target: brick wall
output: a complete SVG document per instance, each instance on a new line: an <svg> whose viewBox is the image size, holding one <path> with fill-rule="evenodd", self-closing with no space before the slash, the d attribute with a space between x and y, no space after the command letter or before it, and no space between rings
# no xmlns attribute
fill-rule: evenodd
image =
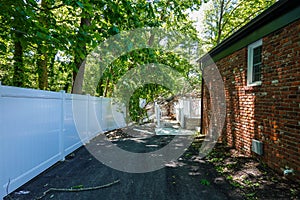
<svg viewBox="0 0 300 200"><path fill-rule="evenodd" d="M263 38L263 53L262 86L247 86L247 46L220 60L216 63L222 76L225 85L226 105L226 119L221 139L226 144L235 148L249 156L256 156L266 163L271 167L281 173L281 168L288 166L296 171L294 178L300 178L300 20L291 24ZM204 93L204 133L207 133L207 124L209 124L210 103L209 92L205 86ZM264 154L259 156L251 152L251 147L252 139L257 139L263 142L264 146Z"/></svg>

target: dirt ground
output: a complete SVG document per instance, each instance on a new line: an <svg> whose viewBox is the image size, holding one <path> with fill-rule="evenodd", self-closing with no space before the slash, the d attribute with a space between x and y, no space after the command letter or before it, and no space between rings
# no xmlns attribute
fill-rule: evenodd
<svg viewBox="0 0 300 200"><path fill-rule="evenodd" d="M242 154L239 154L235 149L229 148L220 144L215 146L214 150L204 159L215 166L214 167L220 175L224 177L230 184L234 186L234 190L242 195L246 199L271 199L269 200L278 199L300 199L300 184L289 179L281 174L277 173L264 164L253 158L246 157Z"/></svg>
<svg viewBox="0 0 300 200"><path fill-rule="evenodd" d="M132 200L138 199L173 200L188 200L195 199L199 200L203 199L207 200L224 199L299 199L299 185L281 177L269 169L253 159L237 155L235 151L219 145L212 151L210 155L203 159L199 158L197 149L201 144L201 140L195 140L188 150L176 161L157 171L145 173L128 173L115 170L103 164L92 156L86 148L82 147L68 156L64 162L60 162L18 189L5 198L5 200L20 200L37 199L42 196L41 199L74 200L107 199ZM154 151L169 143L173 138L173 136L160 136L144 137L137 131L137 127L130 127L109 132L105 135L117 146L127 151L136 152L145 152ZM70 189L80 189L114 183L104 188L86 191L76 192L65 192L51 191L46 194L43 193L51 188ZM99 141L99 136L87 145L97 145ZM153 126L143 127L144 132L153 131ZM140 137L141 142L137 142L136 137Z"/></svg>

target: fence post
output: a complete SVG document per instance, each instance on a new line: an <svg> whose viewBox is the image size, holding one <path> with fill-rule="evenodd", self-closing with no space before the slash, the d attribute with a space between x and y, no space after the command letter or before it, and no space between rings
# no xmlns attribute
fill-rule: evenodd
<svg viewBox="0 0 300 200"><path fill-rule="evenodd" d="M101 134L103 130L102 127L101 121L100 121L102 116L102 112L101 114L102 110L101 101L102 103L101 95L99 98L98 96L99 102L100 102L98 106L99 106L100 110L99 108L98 113L100 113L98 117L97 115L97 120L100 128L100 132ZM100 116L100 119L99 118Z"/></svg>
<svg viewBox="0 0 300 200"><path fill-rule="evenodd" d="M64 122L65 106L65 91L63 90L60 91L61 95L61 106L60 121L60 125L59 142L60 158L61 161L64 161L65 159L64 142L65 144L64 139Z"/></svg>
<svg viewBox="0 0 300 200"><path fill-rule="evenodd" d="M100 119L99 124L100 122L101 133L104 133L104 129L103 126L104 128L103 123L104 125L103 120L103 107L102 109L103 103L103 96L98 97L100 98L100 107L99 105L100 109L100 113L101 111L100 115Z"/></svg>
<svg viewBox="0 0 300 200"><path fill-rule="evenodd" d="M5 192L3 185L4 185L4 181L3 178L1 178L0 181L0 199L3 199L4 195L5 197L5 193L4 190ZM3 163L1 162L4 162L4 159L1 159L0 162L0 177L5 177L4 176L4 169L2 169ZM2 106L1 104L2 100L1 101L2 94L2 85L0 80L0 109ZM4 149L2 149L3 145L2 144L3 140L4 139L0 139L0 154L4 153ZM4 155L0 155L1 157ZM0 112L1 114L2 112L2 111ZM0 122L1 124L1 120ZM0 137L1 138L1 134Z"/></svg>
<svg viewBox="0 0 300 200"><path fill-rule="evenodd" d="M191 100L192 102L191 96L188 101L188 118L192 117L191 116Z"/></svg>
<svg viewBox="0 0 300 200"><path fill-rule="evenodd" d="M160 120L161 114L161 112L158 104L157 103L156 101L155 103L155 112L157 123L157 127L160 128L161 126Z"/></svg>
<svg viewBox="0 0 300 200"><path fill-rule="evenodd" d="M0 99L2 96L2 86L3 88L1 81L0 82Z"/></svg>
<svg viewBox="0 0 300 200"><path fill-rule="evenodd" d="M89 112L90 108L90 96L91 95L87 94L87 105L86 120L86 130L87 138L87 142L89 142L91 138L90 139L89 130L89 118L90 110Z"/></svg>
<svg viewBox="0 0 300 200"><path fill-rule="evenodd" d="M105 124L103 119L103 115L104 111L103 113L103 106L104 98L105 97L101 96L101 108L100 106L101 110L101 126L103 134L105 131Z"/></svg>
<svg viewBox="0 0 300 200"><path fill-rule="evenodd" d="M0 80L0 99L2 96L2 84Z"/></svg>

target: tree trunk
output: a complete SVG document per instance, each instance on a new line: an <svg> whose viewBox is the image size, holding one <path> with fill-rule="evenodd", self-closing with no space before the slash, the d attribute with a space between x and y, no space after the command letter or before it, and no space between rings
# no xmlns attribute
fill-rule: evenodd
<svg viewBox="0 0 300 200"><path fill-rule="evenodd" d="M78 71L73 71L73 82L72 93L77 94L82 94L82 89L84 77L85 66L86 60L83 60L77 63L76 64L76 69L78 69Z"/></svg>
<svg viewBox="0 0 300 200"><path fill-rule="evenodd" d="M48 80L48 88L51 89L53 89L49 87L54 86L55 86L55 79L54 81L55 75L55 67L54 69L55 61L55 54L51 54L47 56L50 57L49 60L48 75L49 79Z"/></svg>
<svg viewBox="0 0 300 200"><path fill-rule="evenodd" d="M103 95L104 97L108 97L109 94L111 94L111 89L109 85L110 85L111 78L109 75L106 80L104 93ZM109 72L112 77L114 76L113 67L111 66L109 66Z"/></svg>
<svg viewBox="0 0 300 200"><path fill-rule="evenodd" d="M217 37L217 42L216 40L217 45L221 42L222 30L222 26L224 11L225 8L224 7L225 3L224 5L224 0L221 0L220 11L219 19L218 24L218 28L217 26L218 30Z"/></svg>
<svg viewBox="0 0 300 200"><path fill-rule="evenodd" d="M48 65L47 67L48 62L47 61L48 57L47 53L43 52L42 52L41 48L42 48L40 45L37 51L38 51L38 57L39 57L36 64L37 64L38 74L38 85L39 89L44 90L48 88Z"/></svg>
<svg viewBox="0 0 300 200"><path fill-rule="evenodd" d="M73 80L72 93L78 94L82 94L82 89L84 77L85 66L86 60L83 58L77 53L76 55L75 53L75 65L76 69L73 72ZM87 18L81 18L80 26L79 30L82 30L84 29L84 26L89 26L90 24L90 20ZM87 53L86 48L86 44L83 45L85 46L78 46L77 49L80 49L82 53L82 54L86 56ZM81 35L81 32L79 31L78 36L78 38L82 38L85 36Z"/></svg>
<svg viewBox="0 0 300 200"><path fill-rule="evenodd" d="M13 85L19 87L23 87L25 84L25 79L23 57L23 48L20 40L22 36L22 34L17 32L15 33L14 48L14 54L13 58L14 62L14 68L13 81Z"/></svg>
<svg viewBox="0 0 300 200"><path fill-rule="evenodd" d="M104 90L103 85L103 81L104 81L103 77L101 77L99 82L97 90L100 96L103 96Z"/></svg>
<svg viewBox="0 0 300 200"><path fill-rule="evenodd" d="M110 80L109 77L106 79L106 83L105 90L103 96L106 97L107 97L107 95L109 87Z"/></svg>
<svg viewBox="0 0 300 200"><path fill-rule="evenodd" d="M39 89L44 90L48 88L48 57L47 53L49 53L44 49L48 49L47 48L43 41L42 42L38 47L37 52L38 56L37 63L38 81L38 85ZM46 16L41 16L40 21L40 23L44 25L46 29L48 26L47 19L44 17ZM47 11L44 12L48 12L47 7L48 9L47 2L44 0L42 0L41 3L41 7Z"/></svg>

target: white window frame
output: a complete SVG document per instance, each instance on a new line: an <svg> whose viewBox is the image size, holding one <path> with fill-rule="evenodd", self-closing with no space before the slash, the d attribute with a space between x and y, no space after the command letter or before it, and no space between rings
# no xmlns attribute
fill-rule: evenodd
<svg viewBox="0 0 300 200"><path fill-rule="evenodd" d="M248 61L247 65L248 63L247 72L247 85L250 86L258 86L262 84L262 81L257 81L253 82L252 78L254 77L252 76L253 70L253 50L257 47L262 46L262 39L259 40L249 45L248 46Z"/></svg>

